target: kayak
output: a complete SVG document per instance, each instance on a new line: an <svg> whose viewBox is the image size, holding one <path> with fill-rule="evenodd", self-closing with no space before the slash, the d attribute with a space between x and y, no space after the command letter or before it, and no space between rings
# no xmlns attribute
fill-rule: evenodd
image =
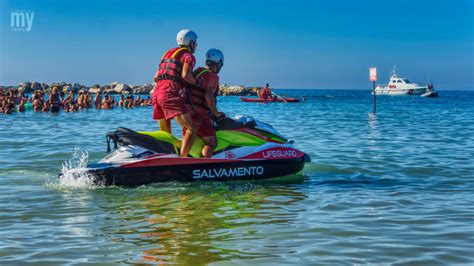
<svg viewBox="0 0 474 266"><path fill-rule="evenodd" d="M300 102L300 99L296 98L285 98L287 97L280 98L276 97L271 99L255 98L246 98L241 96L240 99L244 102L262 102L266 103L277 102Z"/></svg>

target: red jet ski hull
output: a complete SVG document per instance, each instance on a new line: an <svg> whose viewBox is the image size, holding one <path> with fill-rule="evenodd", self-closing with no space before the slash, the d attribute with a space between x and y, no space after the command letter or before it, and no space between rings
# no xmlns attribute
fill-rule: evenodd
<svg viewBox="0 0 474 266"><path fill-rule="evenodd" d="M88 166L88 173L95 176L95 182L102 185L133 186L138 186L159 182L163 182L217 181L246 180L253 180L292 175L300 172L303 168L305 163L310 160L308 155L305 154L299 158L280 160L224 160L202 159L177 159L182 162L176 164L150 165L144 165L141 167L127 167L127 165L120 166L104 163L93 164Z"/></svg>

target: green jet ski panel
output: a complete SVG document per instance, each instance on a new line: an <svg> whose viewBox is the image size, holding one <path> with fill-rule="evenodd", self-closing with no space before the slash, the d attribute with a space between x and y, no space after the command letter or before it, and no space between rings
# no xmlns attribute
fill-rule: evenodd
<svg viewBox="0 0 474 266"><path fill-rule="evenodd" d="M221 130L216 132L218 143L216 151L224 150L229 146L233 147L238 146L258 146L263 145L266 141L253 135L243 132L236 131L230 130ZM148 132L144 131L140 131L138 133L150 136L156 139L172 144L175 148L176 154L178 154L179 149L181 145L181 140L177 138L171 134L167 132L161 131L156 131ZM197 138L191 149L189 154L194 158L198 158L202 157L201 152L202 148L205 144L201 137L197 137Z"/></svg>
<svg viewBox="0 0 474 266"><path fill-rule="evenodd" d="M262 145L267 142L262 139L248 133L238 131L228 130L223 130L215 132L218 140L218 144L216 150L216 151L223 150L230 146L258 146Z"/></svg>

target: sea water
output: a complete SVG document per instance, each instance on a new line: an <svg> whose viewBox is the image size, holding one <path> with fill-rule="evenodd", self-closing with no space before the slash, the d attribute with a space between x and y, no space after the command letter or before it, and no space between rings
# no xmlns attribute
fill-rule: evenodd
<svg viewBox="0 0 474 266"><path fill-rule="evenodd" d="M166 183L129 188L95 186L83 168L89 162L94 162L104 156L106 151L105 133L121 125L136 130L155 130L159 127L151 119L152 107L142 107L134 109L94 110L57 114L29 112L0 117L0 264L14 264L25 262L44 264L87 263L174 263L191 265L209 263L217 265L238 264L366 264L474 264L474 93L440 91L440 98L400 97L378 97L376 114L372 113L372 97L368 91L278 90L279 94L296 97L305 96L306 102L265 104L241 102L238 97L219 97L218 107L230 116L246 114L273 125L280 133L295 141L296 147L309 154L312 160L299 175L263 181L225 182ZM58 174L74 168L72 174L58 181ZM181 131L173 124L176 135Z"/></svg>

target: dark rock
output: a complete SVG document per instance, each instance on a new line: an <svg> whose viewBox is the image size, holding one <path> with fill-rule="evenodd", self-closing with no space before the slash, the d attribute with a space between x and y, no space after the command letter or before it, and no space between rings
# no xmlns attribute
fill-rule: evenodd
<svg viewBox="0 0 474 266"><path fill-rule="evenodd" d="M20 83L19 86L19 90L24 92L25 93L31 93L32 91L32 85L31 87L32 83L27 81L26 82Z"/></svg>

